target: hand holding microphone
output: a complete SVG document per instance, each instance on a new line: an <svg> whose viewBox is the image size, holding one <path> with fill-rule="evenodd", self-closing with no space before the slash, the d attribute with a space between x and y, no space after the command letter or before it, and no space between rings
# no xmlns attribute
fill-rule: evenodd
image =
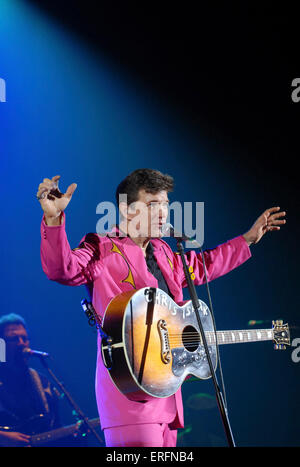
<svg viewBox="0 0 300 467"><path fill-rule="evenodd" d="M51 179L45 178L42 183L39 184L38 190L36 196L39 201L44 212L45 218L47 225L60 225L60 219L61 213L65 210L71 199L73 194L77 187L77 183L72 183L67 189L66 193L61 192L58 186L60 175L56 175Z"/></svg>

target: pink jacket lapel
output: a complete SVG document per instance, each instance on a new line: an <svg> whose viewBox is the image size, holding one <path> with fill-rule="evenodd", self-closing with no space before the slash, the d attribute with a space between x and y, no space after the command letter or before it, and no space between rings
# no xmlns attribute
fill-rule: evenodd
<svg viewBox="0 0 300 467"><path fill-rule="evenodd" d="M159 267L166 281L170 291L172 294L175 300L178 295L178 288L175 282L174 273L174 266L171 259L167 253L167 249L163 245L161 241L157 239L153 239L152 243L154 247L154 255L157 261Z"/></svg>
<svg viewBox="0 0 300 467"><path fill-rule="evenodd" d="M112 241L114 242L126 259L131 269L134 276L135 284L137 289L140 288L149 286L154 287L158 287L158 283L154 276L148 271L147 265L143 254L142 249L137 246L130 237L123 237L113 236L109 235Z"/></svg>
<svg viewBox="0 0 300 467"><path fill-rule="evenodd" d="M118 247L127 260L134 275L136 287L140 288L149 286L154 287L158 287L158 283L156 279L148 270L144 255L142 251L129 236L124 237L112 236L111 239ZM178 296L178 288L174 280L173 267L174 267L170 258L168 258L166 250L159 239L152 239L152 243L154 248L154 255L171 292L174 298ZM118 232L118 228L116 226L111 232Z"/></svg>

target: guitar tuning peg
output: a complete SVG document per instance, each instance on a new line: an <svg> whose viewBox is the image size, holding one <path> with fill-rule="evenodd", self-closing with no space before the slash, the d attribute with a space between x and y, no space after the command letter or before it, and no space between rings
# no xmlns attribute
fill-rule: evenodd
<svg viewBox="0 0 300 467"><path fill-rule="evenodd" d="M282 344L274 344L274 349L277 350L285 350L286 348L286 346Z"/></svg>

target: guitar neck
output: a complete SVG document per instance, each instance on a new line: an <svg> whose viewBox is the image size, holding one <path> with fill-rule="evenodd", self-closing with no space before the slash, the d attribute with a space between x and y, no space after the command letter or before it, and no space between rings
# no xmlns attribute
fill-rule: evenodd
<svg viewBox="0 0 300 467"><path fill-rule="evenodd" d="M273 329L253 329L251 330L235 330L217 331L217 341L218 345L227 344L256 342L261 341L273 340ZM208 344L215 344L215 332L205 332L207 338Z"/></svg>
<svg viewBox="0 0 300 467"><path fill-rule="evenodd" d="M35 447L47 442L57 440L68 436L71 435L77 431L77 427L75 423L72 425L66 426L64 427L34 435L31 436L31 440L30 442L31 446ZM99 419L97 418L95 419L89 420L89 422L93 428L99 425Z"/></svg>

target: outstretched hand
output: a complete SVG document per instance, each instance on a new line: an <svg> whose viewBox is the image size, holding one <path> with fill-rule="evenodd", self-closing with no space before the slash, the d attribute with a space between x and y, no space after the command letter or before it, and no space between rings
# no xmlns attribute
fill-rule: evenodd
<svg viewBox="0 0 300 467"><path fill-rule="evenodd" d="M60 175L56 175L51 179L45 178L38 188L37 197L45 214L45 218L49 221L52 219L56 220L60 216L61 212L65 210L71 199L73 194L77 187L77 183L72 183L67 189L66 193L62 193L59 189L58 186Z"/></svg>
<svg viewBox="0 0 300 467"><path fill-rule="evenodd" d="M244 234L243 236L249 245L253 243L254 244L258 243L260 240L267 232L280 230L280 225L285 224L286 220L282 218L287 214L284 211L280 212L280 207L272 207L263 212L263 214L258 218L249 231Z"/></svg>

